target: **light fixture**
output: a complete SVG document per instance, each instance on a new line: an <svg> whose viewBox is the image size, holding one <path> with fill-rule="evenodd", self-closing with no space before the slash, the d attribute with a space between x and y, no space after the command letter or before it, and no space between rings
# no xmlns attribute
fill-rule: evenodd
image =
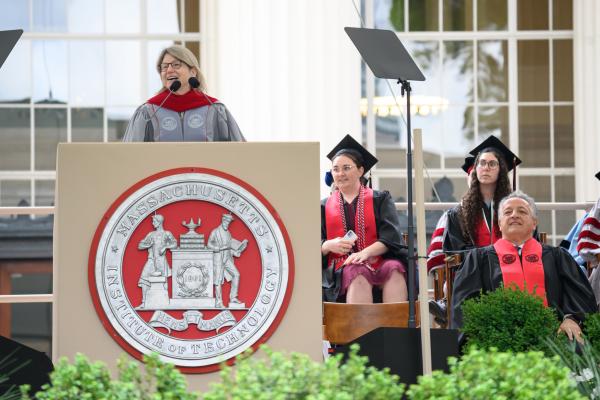
<svg viewBox="0 0 600 400"><path fill-rule="evenodd" d="M445 98L437 96L411 95L411 115L417 115L422 117L435 116L448 109L449 101ZM379 96L373 98L373 113L379 117L398 116L402 113L405 113L405 107L400 107L396 104L393 96ZM361 98L360 105L361 116L366 117L368 110L368 102L366 98Z"/></svg>

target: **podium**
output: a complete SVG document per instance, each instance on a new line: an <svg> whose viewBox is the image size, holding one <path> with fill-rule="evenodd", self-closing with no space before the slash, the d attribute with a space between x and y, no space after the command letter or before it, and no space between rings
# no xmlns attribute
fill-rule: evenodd
<svg viewBox="0 0 600 400"><path fill-rule="evenodd" d="M399 376L401 382L409 385L417 382L417 377L422 375L421 341L419 328L395 328L381 327L368 333L348 344L337 348L336 352L347 354L351 345L355 343L360 345L359 354L369 358L369 364L380 369L387 367L390 372ZM430 331L431 339L432 369L449 372L447 358L451 356L458 357L459 353L458 344L458 331L449 329L433 329Z"/></svg>
<svg viewBox="0 0 600 400"><path fill-rule="evenodd" d="M138 359L152 350L187 374L190 390L204 390L209 382L218 379L219 362L231 363L244 348L255 348L263 342L275 350L303 352L318 360L322 359L321 303L318 244L320 227L319 143L69 143L58 146L54 245L53 360L81 352L93 360L102 360L114 369L118 358L125 352Z"/></svg>

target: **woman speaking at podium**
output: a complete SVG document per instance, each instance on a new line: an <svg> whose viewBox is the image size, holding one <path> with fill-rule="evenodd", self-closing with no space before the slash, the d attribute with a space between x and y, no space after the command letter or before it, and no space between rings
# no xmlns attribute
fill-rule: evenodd
<svg viewBox="0 0 600 400"><path fill-rule="evenodd" d="M407 301L407 290L404 265L400 260L405 259L406 251L403 247L398 218L395 207L390 195L387 191L377 191L367 187L364 174L374 166L378 160L348 134L328 155L332 162L332 175L335 188L329 197L321 202L321 249L323 261L323 296L325 301L338 301L338 295L346 295L346 303L373 303L372 286L381 287L383 294L383 302Z"/></svg>
<svg viewBox="0 0 600 400"><path fill-rule="evenodd" d="M156 67L163 86L158 93L137 109L130 120L122 141L127 142L218 141L245 141L243 136L234 118L224 105L216 99L205 94L205 81L196 58L192 52L183 46L173 45L163 50L158 58Z"/></svg>

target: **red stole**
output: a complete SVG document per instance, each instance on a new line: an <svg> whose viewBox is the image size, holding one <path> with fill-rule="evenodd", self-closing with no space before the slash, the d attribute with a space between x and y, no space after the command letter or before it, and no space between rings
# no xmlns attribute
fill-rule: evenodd
<svg viewBox="0 0 600 400"><path fill-rule="evenodd" d="M479 221L476 227L476 232L474 240L474 245L477 247L484 247L495 243L501 236L498 226L495 219L493 219L491 224L491 228L489 230L486 222L485 217L482 216Z"/></svg>
<svg viewBox="0 0 600 400"><path fill-rule="evenodd" d="M182 112L208 105L218 102L218 99L207 96L196 90L193 89L182 95L178 95L173 92L161 107L178 112ZM165 90L150 99L146 102L148 103L159 106L167 97L170 94L169 90Z"/></svg>
<svg viewBox="0 0 600 400"><path fill-rule="evenodd" d="M548 306L546 295L544 270L542 262L542 247L539 242L532 238L524 243L521 252L521 260L515 247L512 243L505 239L500 239L494 244L494 248L498 256L503 279L504 287L509 287L514 284L522 291L526 285L527 292L538 296L543 299L544 306Z"/></svg>
<svg viewBox="0 0 600 400"><path fill-rule="evenodd" d="M358 198L354 222L355 232L358 237L356 243L359 251L360 251L377 241L377 228L375 218L373 198L373 190L366 187L361 187ZM327 240L343 237L347 231L343 215L343 200L340 192L336 190L331 194L326 203L325 210ZM328 266L333 262L336 270L340 269L347 256L345 255L330 253L328 256ZM377 269L381 263L381 257L375 257L368 262L372 268Z"/></svg>

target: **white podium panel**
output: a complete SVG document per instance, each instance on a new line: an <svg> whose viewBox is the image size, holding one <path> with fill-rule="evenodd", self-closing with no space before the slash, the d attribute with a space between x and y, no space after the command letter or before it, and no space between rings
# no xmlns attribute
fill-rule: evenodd
<svg viewBox="0 0 600 400"><path fill-rule="evenodd" d="M191 390L205 389L209 381L217 379L218 363L232 359L247 348L265 343L274 349L307 353L317 361L321 358L321 308L319 235L320 229L319 192L319 143L115 143L111 144L61 144L58 149L54 243L54 302L53 351L55 360L81 352L95 360L102 360L114 368L116 359L125 352L138 359L144 354L155 352L187 373Z"/></svg>

